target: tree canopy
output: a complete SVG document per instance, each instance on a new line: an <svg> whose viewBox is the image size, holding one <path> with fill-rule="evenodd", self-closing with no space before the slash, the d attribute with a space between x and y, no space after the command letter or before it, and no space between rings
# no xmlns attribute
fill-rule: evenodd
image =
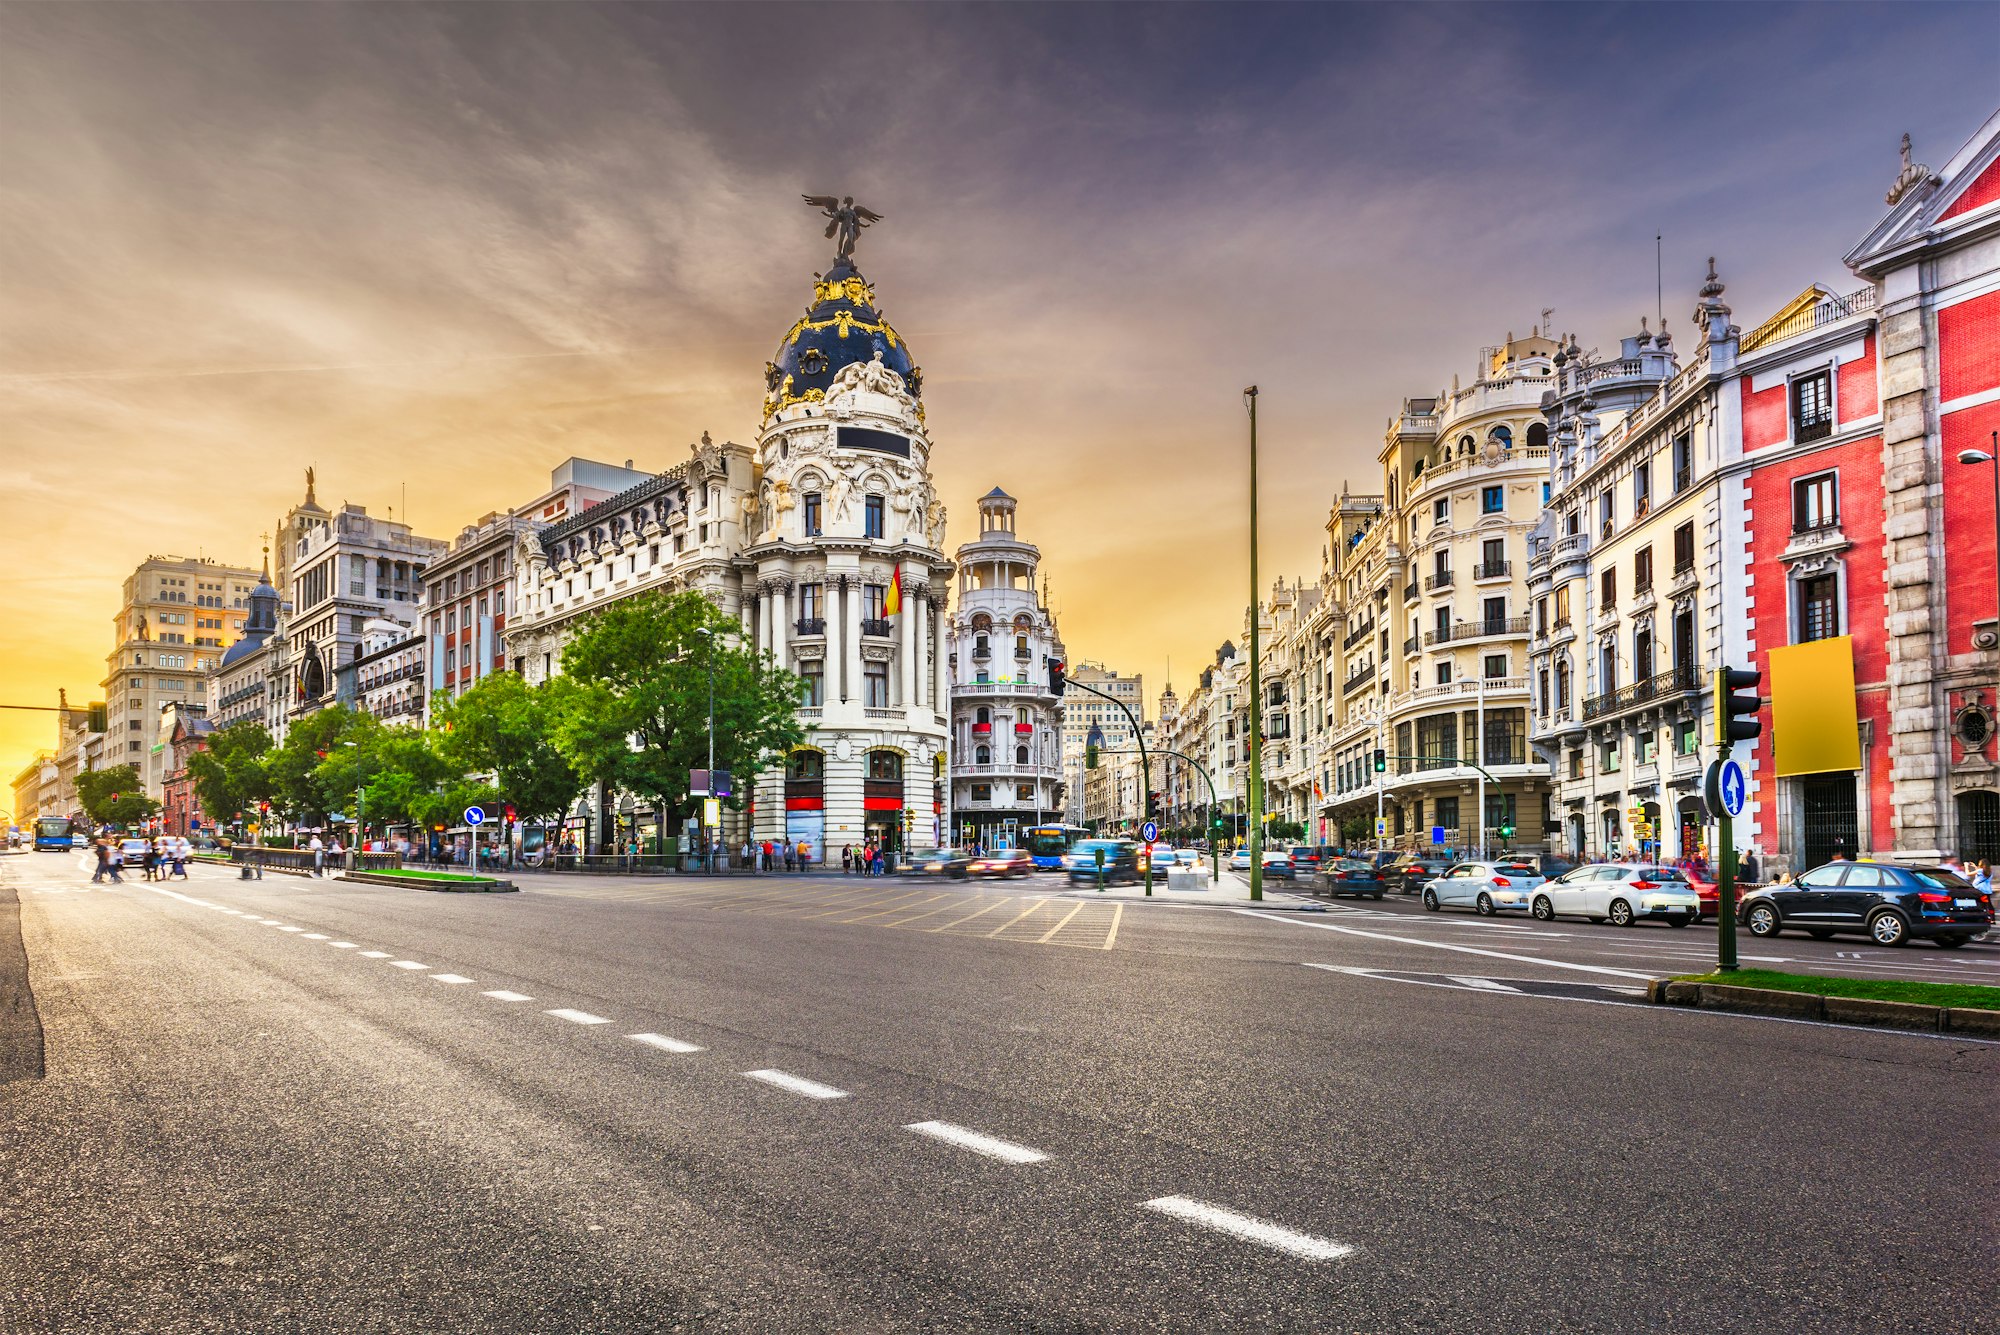
<svg viewBox="0 0 2000 1335"><path fill-rule="evenodd" d="M205 749L192 753L186 766L201 806L213 822L227 822L269 797L271 785L263 760L272 748L272 739L262 724L247 718L208 735Z"/></svg>
<svg viewBox="0 0 2000 1335"><path fill-rule="evenodd" d="M76 779L77 794L85 812L94 825L132 826L146 821L159 811L161 804L145 795L136 765L126 764L105 769L79 772Z"/></svg>
<svg viewBox="0 0 2000 1335"><path fill-rule="evenodd" d="M560 819L581 792L585 783L571 759L556 743L566 711L579 705L577 684L561 676L539 686L530 686L517 673L503 672L486 675L455 700L440 692L434 703L434 741L441 756L460 774L492 774L492 790L524 819L550 823Z"/></svg>

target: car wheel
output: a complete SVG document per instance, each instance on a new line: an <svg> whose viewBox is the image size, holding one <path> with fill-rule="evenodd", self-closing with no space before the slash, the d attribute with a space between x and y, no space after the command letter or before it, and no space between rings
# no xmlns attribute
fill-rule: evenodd
<svg viewBox="0 0 2000 1335"><path fill-rule="evenodd" d="M1440 903L1434 891L1426 890L1423 895L1423 906L1427 911L1436 912L1440 910Z"/></svg>
<svg viewBox="0 0 2000 1335"><path fill-rule="evenodd" d="M1768 904L1757 904L1751 908L1746 916L1746 925L1751 935L1760 938L1775 938L1780 934L1782 927L1780 916L1775 908Z"/></svg>
<svg viewBox="0 0 2000 1335"><path fill-rule="evenodd" d="M1832 930L1828 929L1815 928L1813 929L1808 929L1808 934L1811 938L1819 940L1828 940L1833 938L1835 934Z"/></svg>
<svg viewBox="0 0 2000 1335"><path fill-rule="evenodd" d="M1692 920L1691 915L1680 914L1678 915L1670 915L1667 920L1669 926L1675 928L1686 928Z"/></svg>
<svg viewBox="0 0 2000 1335"><path fill-rule="evenodd" d="M1539 921L1548 922L1554 920L1555 914L1551 900L1546 897L1537 897L1532 901L1531 910L1532 916Z"/></svg>
<svg viewBox="0 0 2000 1335"><path fill-rule="evenodd" d="M1964 935L1953 935L1935 938L1936 943L1940 948L1949 949L1956 949L1965 946L1971 938Z"/></svg>
<svg viewBox="0 0 2000 1335"><path fill-rule="evenodd" d="M1630 927L1633 923L1634 919L1632 911L1628 902L1622 899L1614 899L1609 906L1609 918L1612 924L1621 928Z"/></svg>
<svg viewBox="0 0 2000 1335"><path fill-rule="evenodd" d="M1907 943L1909 930L1906 922L1897 914L1891 911L1880 911L1868 920L1869 933L1877 945L1888 947L1900 946Z"/></svg>
<svg viewBox="0 0 2000 1335"><path fill-rule="evenodd" d="M1489 894L1482 892L1477 898L1475 907L1478 915L1491 917L1496 915L1497 911Z"/></svg>
<svg viewBox="0 0 2000 1335"><path fill-rule="evenodd" d="M1383 892L1375 892L1370 898L1376 902L1380 902L1384 897Z"/></svg>

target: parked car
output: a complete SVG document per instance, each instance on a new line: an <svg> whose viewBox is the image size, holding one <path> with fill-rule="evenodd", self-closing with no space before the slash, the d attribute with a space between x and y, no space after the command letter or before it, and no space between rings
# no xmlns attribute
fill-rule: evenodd
<svg viewBox="0 0 2000 1335"><path fill-rule="evenodd" d="M1028 850L1021 848L996 851L973 858L969 861L968 871L971 877L1025 878L1034 871L1033 859Z"/></svg>
<svg viewBox="0 0 2000 1335"><path fill-rule="evenodd" d="M1251 856L1247 845L1235 849L1230 853L1227 863L1228 869L1234 872L1248 873L1251 867Z"/></svg>
<svg viewBox="0 0 2000 1335"><path fill-rule="evenodd" d="M1495 860L1504 862L1525 864L1544 880L1552 880L1573 870L1580 864L1573 859L1550 853L1514 853Z"/></svg>
<svg viewBox="0 0 2000 1335"><path fill-rule="evenodd" d="M1959 948L1994 924L1992 897L1955 872L1941 867L1835 862L1807 871L1791 883L1757 889L1744 897L1738 914L1752 936L1771 938L1788 928L1803 930L1815 938L1826 939L1840 933L1865 934L1880 946L1902 946L1912 939L1932 940L1942 948Z"/></svg>
<svg viewBox="0 0 2000 1335"><path fill-rule="evenodd" d="M1560 915L1583 916L1593 922L1609 922L1625 928L1645 919L1664 921L1671 927L1685 927L1698 916L1700 900L1680 869L1652 864L1611 864L1583 865L1539 886L1532 896L1531 910L1536 920L1549 921Z"/></svg>
<svg viewBox="0 0 2000 1335"><path fill-rule="evenodd" d="M1428 882L1423 889L1423 908L1434 912L1446 907L1467 907L1484 916L1493 916L1503 911L1528 910L1532 891L1544 882L1538 872L1525 862L1465 862L1452 867L1442 876Z"/></svg>
<svg viewBox="0 0 2000 1335"><path fill-rule="evenodd" d="M1320 850L1317 846L1302 845L1290 847L1288 851L1296 873L1310 875L1316 873L1322 864L1323 858Z"/></svg>
<svg viewBox="0 0 2000 1335"><path fill-rule="evenodd" d="M1324 891L1331 896L1351 895L1380 901L1386 892L1386 885L1381 874L1373 863L1362 858L1333 859L1322 867L1321 880Z"/></svg>
<svg viewBox="0 0 2000 1335"><path fill-rule="evenodd" d="M970 873L970 857L964 850L955 848L933 848L915 852L902 870L908 875L954 879L967 879Z"/></svg>
<svg viewBox="0 0 2000 1335"><path fill-rule="evenodd" d="M1078 842L1064 861L1066 876L1072 884L1096 882L1099 874L1098 851L1103 851L1102 873L1106 883L1137 881L1138 875L1140 845L1128 840L1108 839L1093 839Z"/></svg>
<svg viewBox="0 0 2000 1335"><path fill-rule="evenodd" d="M1297 880L1298 871L1290 852L1283 848L1268 848L1261 851L1262 875L1267 878L1274 877L1290 880Z"/></svg>
<svg viewBox="0 0 2000 1335"><path fill-rule="evenodd" d="M1454 864L1446 859L1427 856L1405 855L1382 870L1383 881L1403 895L1418 894L1425 884L1448 871Z"/></svg>

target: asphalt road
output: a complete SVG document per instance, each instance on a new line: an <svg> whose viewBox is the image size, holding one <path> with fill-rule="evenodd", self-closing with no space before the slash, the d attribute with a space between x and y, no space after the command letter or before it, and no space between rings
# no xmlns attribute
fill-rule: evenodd
<svg viewBox="0 0 2000 1335"><path fill-rule="evenodd" d="M1375 1331L1969 1331L1989 1328L1996 1243L1985 1161L2000 1045L1647 1007L1630 996L1646 961L1594 965L1530 923L1419 926L1403 912L1268 913L1085 903L1043 886L945 887L860 882L534 881L519 895L451 895L275 877L251 884L203 867L186 883L93 888L69 857L0 858L0 887L14 888L47 1074L0 1066L0 1330L1257 1330Z"/></svg>

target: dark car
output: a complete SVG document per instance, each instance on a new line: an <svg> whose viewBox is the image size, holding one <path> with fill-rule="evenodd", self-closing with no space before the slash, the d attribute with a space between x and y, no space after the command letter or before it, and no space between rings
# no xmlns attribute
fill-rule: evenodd
<svg viewBox="0 0 2000 1335"><path fill-rule="evenodd" d="M1331 859L1323 866L1321 880L1324 893L1334 897L1348 895L1381 900L1386 892L1386 885L1380 872L1370 861L1358 858Z"/></svg>
<svg viewBox="0 0 2000 1335"><path fill-rule="evenodd" d="M1533 873L1545 880L1555 880L1580 865L1573 859L1550 853L1513 853L1497 859L1510 865L1522 864L1532 869Z"/></svg>
<svg viewBox="0 0 2000 1335"><path fill-rule="evenodd" d="M1386 883L1403 895L1415 895L1428 882L1447 873L1456 864L1445 858L1412 855L1401 858L1382 869L1381 876Z"/></svg>
<svg viewBox="0 0 2000 1335"><path fill-rule="evenodd" d="M1309 876L1316 873L1323 863L1322 850L1316 846L1289 846L1290 857L1296 873Z"/></svg>
<svg viewBox="0 0 2000 1335"><path fill-rule="evenodd" d="M1100 866L1097 855L1101 851L1103 855L1101 866L1103 879L1106 883L1135 882L1140 878L1139 856L1140 846L1133 841L1116 839L1093 839L1078 842L1064 860L1064 868L1070 884L1095 884L1099 876Z"/></svg>
<svg viewBox="0 0 2000 1335"><path fill-rule="evenodd" d="M907 875L935 878L968 879L971 859L965 850L954 848L936 848L917 851L901 869Z"/></svg>
<svg viewBox="0 0 2000 1335"><path fill-rule="evenodd" d="M1758 889L1745 896L1738 913L1751 935L1770 939L1786 929L1799 929L1825 940L1839 933L1866 934L1879 946L1902 946L1912 939L1929 939L1944 948L1959 948L1993 925L1993 909L1990 896L1953 871L1941 867L1896 865L1873 862L1835 862L1810 870L1792 882Z"/></svg>

